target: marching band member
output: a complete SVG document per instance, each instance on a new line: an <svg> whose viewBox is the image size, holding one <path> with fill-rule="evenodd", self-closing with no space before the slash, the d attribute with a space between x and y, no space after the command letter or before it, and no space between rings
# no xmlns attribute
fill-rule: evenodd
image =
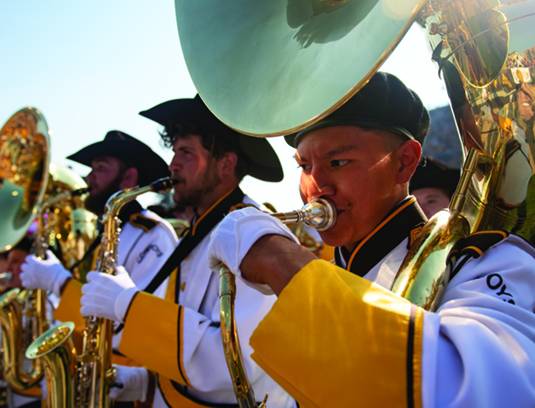
<svg viewBox="0 0 535 408"><path fill-rule="evenodd" d="M120 349L122 353L158 373L158 387L153 406L210 406L236 403L231 380L225 361L220 329L218 276L210 270L206 251L212 230L229 211L256 203L239 189L240 180L246 175L267 181L280 181L283 177L281 165L275 153L267 141L240 135L217 120L198 97L168 101L140 113L144 116L164 125L163 142L173 149L174 156L169 167L175 182L174 201L180 207L191 207L196 213L190 228L158 274L156 282L171 274L165 300L151 294L154 282L145 287L133 283L121 275L113 276L92 272L88 275L88 283L83 287L82 314L95 315L125 323ZM248 337L275 301L274 296L265 296L239 281L236 303L236 323L243 340L241 344L246 356L251 355ZM269 394L269 405L275 407L293 406L293 400L247 356L245 363L246 370L257 395ZM103 287L114 288L112 292L101 293Z"/></svg>
<svg viewBox="0 0 535 408"><path fill-rule="evenodd" d="M166 163L149 147L140 141L120 131L114 130L107 133L104 140L85 147L67 158L92 168L86 180L90 189L85 205L87 209L100 216L104 211L105 203L112 194L123 189L147 184L159 178L169 175ZM119 216L122 221L118 247L118 263L127 269L133 282L141 286L146 285L176 246L177 238L173 228L161 218L152 212L143 209L139 202L133 201L123 208ZM22 267L21 279L24 286L31 289L44 288L60 297L60 302L54 317L61 321L74 321L78 332L84 328L84 320L80 314L81 282L72 278L71 272L66 269L50 250L45 261L32 255L28 257ZM133 363L125 358L116 350L122 334L122 328L118 326L113 338L114 362L118 363L116 381L119 387L112 387L110 393L111 397L118 400L145 400L146 387L138 385L145 379L143 367L127 367ZM91 263L92 259L97 256L100 234L89 248L82 261ZM162 292L165 288L165 283L156 289Z"/></svg>
<svg viewBox="0 0 535 408"><path fill-rule="evenodd" d="M460 177L460 173L459 169L451 168L432 158L424 158L411 179L409 186L410 193L415 196L420 206L427 217L430 217L440 210L448 208L450 200L454 193Z"/></svg>
<svg viewBox="0 0 535 408"><path fill-rule="evenodd" d="M535 401L535 250L527 241L500 231L480 232L458 242L452 277L436 312L428 312L393 294L389 289L410 243L411 233L426 220L413 196L408 195L408 184L420 160L421 143L427 131L428 115L419 98L392 75L378 72L358 94L323 120L287 139L296 149L296 159L302 170L300 188L306 199L325 197L335 204L338 214L337 224L321 234L326 243L336 245L336 266L318 259L293 242L279 221L250 208L232 212L222 221L212 235L209 252L214 262L221 260L235 273L254 283L271 288L279 298L250 338L254 360L304 406L331 407L371 406L448 407L534 407Z"/></svg>

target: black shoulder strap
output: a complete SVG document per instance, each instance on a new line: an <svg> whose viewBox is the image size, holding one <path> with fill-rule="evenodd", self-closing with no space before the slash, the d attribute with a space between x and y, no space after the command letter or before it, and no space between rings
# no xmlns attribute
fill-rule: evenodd
<svg viewBox="0 0 535 408"><path fill-rule="evenodd" d="M182 239L179 244L167 260L160 270L149 283L143 291L150 293L154 292L172 272L193 250L210 232L224 217L230 210L234 206L243 201L244 194L238 187L217 204L214 208L192 225L186 234Z"/></svg>
<svg viewBox="0 0 535 408"><path fill-rule="evenodd" d="M488 230L486 231L479 231L471 235L456 242L448 256L448 261L450 265L455 265L460 258L464 255L464 258L452 271L449 278L452 279L470 258L478 258L483 255L485 251L504 239L509 235L508 232L501 230Z"/></svg>

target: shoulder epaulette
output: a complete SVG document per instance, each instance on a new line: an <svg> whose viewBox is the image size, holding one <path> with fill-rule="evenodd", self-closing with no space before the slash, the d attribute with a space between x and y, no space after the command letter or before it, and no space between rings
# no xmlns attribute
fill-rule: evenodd
<svg viewBox="0 0 535 408"><path fill-rule="evenodd" d="M411 248L413 244L419 237L423 227L426 224L419 224L410 230L408 238L407 248Z"/></svg>
<svg viewBox="0 0 535 408"><path fill-rule="evenodd" d="M229 208L229 212L235 211L243 208L250 207L255 207L256 209L256 206L252 204L244 203L243 202L234 205Z"/></svg>
<svg viewBox="0 0 535 408"><path fill-rule="evenodd" d="M135 213L137 214L133 214L129 219L129 222L135 227L142 229L146 232L150 231L152 229L156 226L158 225L158 221L151 218L145 216L140 213Z"/></svg>
<svg viewBox="0 0 535 408"><path fill-rule="evenodd" d="M508 232L501 230L490 230L486 231L479 231L465 238L458 240L448 255L448 260L453 266L462 256L466 256L466 261L470 258L478 258L484 254L487 250L499 242L505 239L509 234ZM452 278L460 268L456 268L456 270L452 272Z"/></svg>

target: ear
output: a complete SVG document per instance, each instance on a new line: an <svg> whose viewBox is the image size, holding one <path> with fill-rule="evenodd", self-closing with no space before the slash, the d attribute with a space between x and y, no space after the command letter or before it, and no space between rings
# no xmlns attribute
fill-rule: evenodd
<svg viewBox="0 0 535 408"><path fill-rule="evenodd" d="M398 149L396 153L398 160L399 166L396 180L399 184L408 183L415 171L420 161L422 150L421 144L417 141L413 140L408 140L401 145Z"/></svg>
<svg viewBox="0 0 535 408"><path fill-rule="evenodd" d="M220 177L224 178L231 177L235 177L235 170L238 162L238 158L236 153L232 152L226 152L218 161L218 169Z"/></svg>
<svg viewBox="0 0 535 408"><path fill-rule="evenodd" d="M121 189L134 187L138 185L139 176L138 173L138 169L134 167L128 167L123 173L121 179L120 185Z"/></svg>

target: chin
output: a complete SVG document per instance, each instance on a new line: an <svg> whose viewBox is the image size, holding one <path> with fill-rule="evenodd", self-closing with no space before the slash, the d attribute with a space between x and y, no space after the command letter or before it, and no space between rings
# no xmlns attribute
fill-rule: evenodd
<svg viewBox="0 0 535 408"><path fill-rule="evenodd" d="M333 226L335 227L328 229L330 230L323 231L319 233L324 243L330 246L343 246L346 240L343 231L337 231L337 225Z"/></svg>

